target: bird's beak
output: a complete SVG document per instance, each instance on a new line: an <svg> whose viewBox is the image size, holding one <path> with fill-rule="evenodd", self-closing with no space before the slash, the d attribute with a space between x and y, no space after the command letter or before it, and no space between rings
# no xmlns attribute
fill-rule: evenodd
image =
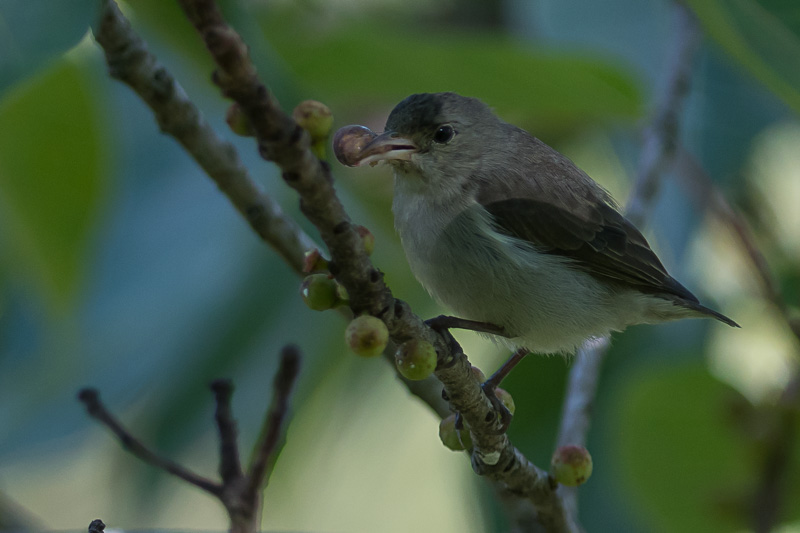
<svg viewBox="0 0 800 533"><path fill-rule="evenodd" d="M388 131L376 137L365 146L360 152L358 156L357 166L361 166L367 164L375 164L381 161L406 161L410 160L413 154L418 152L419 148L415 142L393 131Z"/></svg>

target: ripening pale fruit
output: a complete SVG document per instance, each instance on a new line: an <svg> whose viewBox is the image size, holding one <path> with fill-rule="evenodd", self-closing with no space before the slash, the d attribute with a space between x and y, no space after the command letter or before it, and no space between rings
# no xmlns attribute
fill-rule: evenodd
<svg viewBox="0 0 800 533"><path fill-rule="evenodd" d="M496 397L500 400L512 416L515 412L515 404L513 399L510 393L504 389L500 388L496 388L494 392Z"/></svg>
<svg viewBox="0 0 800 533"><path fill-rule="evenodd" d="M421 380L426 378L432 374L436 368L437 362L437 354L435 349L432 344L424 340L418 339L413 339L402 344L398 349L396 356L396 365L400 374L410 380Z"/></svg>
<svg viewBox="0 0 800 533"><path fill-rule="evenodd" d="M461 451L472 447L472 443L469 431L463 427L461 430L456 430L455 425L456 414L452 414L440 421L439 432L440 439L445 446L451 450L456 451Z"/></svg>
<svg viewBox="0 0 800 533"><path fill-rule="evenodd" d="M374 357L379 355L385 350L389 337L388 329L381 319L367 315L363 315L352 320L346 329L345 334L346 341L351 350L358 355L364 357Z"/></svg>
<svg viewBox="0 0 800 533"><path fill-rule="evenodd" d="M556 481L566 486L578 486L584 483L588 480L592 473L593 465L591 456L585 447L574 445L566 445L558 448L553 455L551 462L551 474Z"/></svg>
<svg viewBox="0 0 800 533"><path fill-rule="evenodd" d="M311 140L311 149L319 159L325 159L326 146L333 122L332 114L329 108L323 103L313 100L306 100L297 105L293 111L293 117L298 124L309 133Z"/></svg>
<svg viewBox="0 0 800 533"><path fill-rule="evenodd" d="M326 140L330 133L332 127L333 121L331 110L324 104L318 101L312 100L305 100L298 104L293 111L292 115L295 121L304 129L309 133L313 143Z"/></svg>
<svg viewBox="0 0 800 533"><path fill-rule="evenodd" d="M326 274L319 273L307 276L301 284L300 289L301 296L306 305L313 310L321 311L333 308L337 303L339 299L337 295L337 283Z"/></svg>

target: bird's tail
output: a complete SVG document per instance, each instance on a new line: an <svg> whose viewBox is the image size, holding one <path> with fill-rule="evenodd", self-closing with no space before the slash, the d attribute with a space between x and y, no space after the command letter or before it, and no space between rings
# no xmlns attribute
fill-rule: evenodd
<svg viewBox="0 0 800 533"><path fill-rule="evenodd" d="M730 318L716 311L697 303L685 301L681 305L707 316L711 317L732 327L741 328L740 325Z"/></svg>

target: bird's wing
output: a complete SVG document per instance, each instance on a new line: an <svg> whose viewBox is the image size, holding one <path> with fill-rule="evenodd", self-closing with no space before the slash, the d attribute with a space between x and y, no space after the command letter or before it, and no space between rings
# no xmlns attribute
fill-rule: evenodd
<svg viewBox="0 0 800 533"><path fill-rule="evenodd" d="M641 233L611 205L601 201L589 207L583 205L581 210L571 210L551 202L526 198L492 201L483 206L491 215L498 231L534 245L540 251L564 256L573 259L576 267L584 270L594 276L613 280L634 286L645 292L669 293L694 302L698 301L694 295L669 275Z"/></svg>
<svg viewBox="0 0 800 533"><path fill-rule="evenodd" d="M512 145L525 148L506 152L503 161L483 168L469 183L476 184L475 199L491 215L498 231L531 244L542 252L561 255L572 259L575 266L596 277L632 286L644 292L673 294L689 302L698 302L694 295L670 276L643 236L617 209L610 195L567 158L536 138L517 128L510 127L506 134L513 139Z"/></svg>
<svg viewBox="0 0 800 533"><path fill-rule="evenodd" d="M483 206L492 216L498 230L505 234L532 244L540 251L569 257L575 261L575 266L596 277L609 278L638 288L647 292L663 292L677 295L690 301L697 301L693 294L670 276L640 232L610 205L602 204L593 210L593 220L587 220L567 210L549 203L528 199L512 199L494 202Z"/></svg>

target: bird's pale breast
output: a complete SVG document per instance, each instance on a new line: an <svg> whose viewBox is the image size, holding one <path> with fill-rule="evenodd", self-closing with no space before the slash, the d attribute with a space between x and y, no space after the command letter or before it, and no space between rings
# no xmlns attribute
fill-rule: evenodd
<svg viewBox="0 0 800 533"><path fill-rule="evenodd" d="M394 205L395 223L412 271L420 282L437 301L460 317L492 323L503 327L517 338L514 342L535 351L547 353L570 353L588 337L603 335L639 321L645 301L641 295L631 292L629 296L611 291L586 273L569 266L570 259L540 252L520 241L497 233L487 212L479 205L445 205L430 201L430 195L408 196L396 191Z"/></svg>

